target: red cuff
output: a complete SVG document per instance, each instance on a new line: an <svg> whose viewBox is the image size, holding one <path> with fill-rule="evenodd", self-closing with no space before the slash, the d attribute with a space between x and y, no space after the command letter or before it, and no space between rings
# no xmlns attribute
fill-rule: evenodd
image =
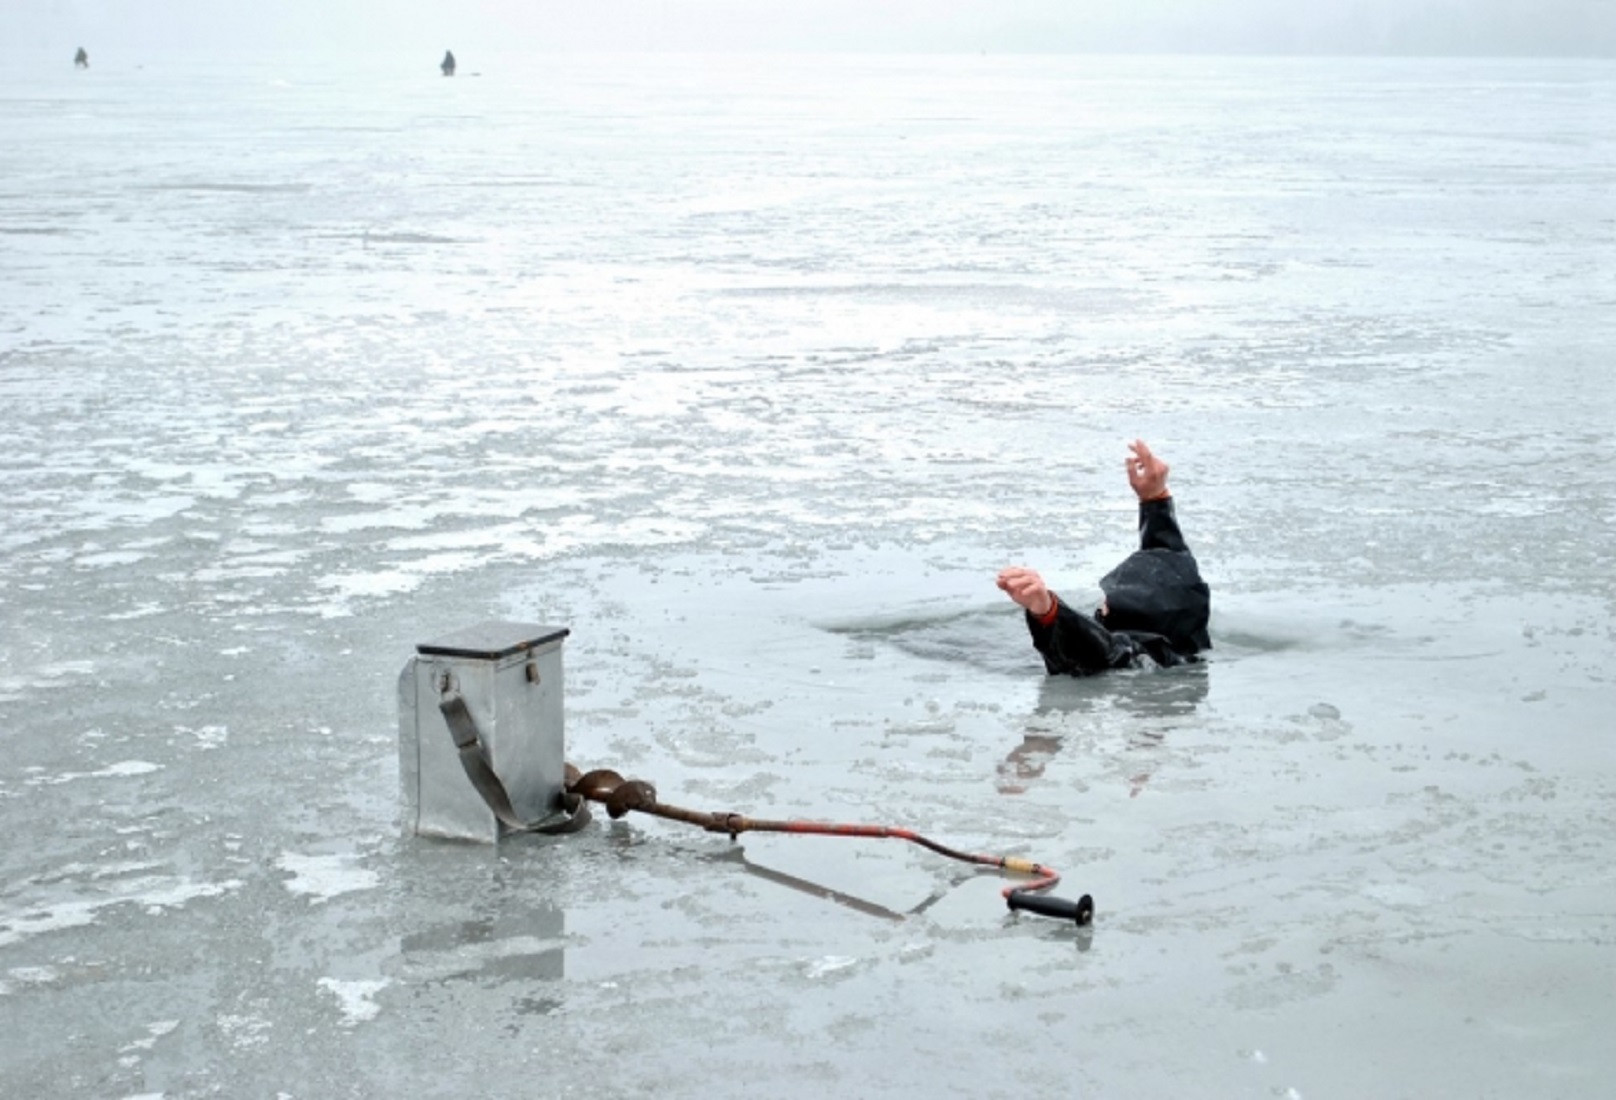
<svg viewBox="0 0 1616 1100"><path fill-rule="evenodd" d="M1047 612L1040 616L1035 616L1036 621L1043 626L1048 626L1053 625L1058 615L1059 605L1058 599L1054 593L1050 593L1051 599L1051 605Z"/></svg>

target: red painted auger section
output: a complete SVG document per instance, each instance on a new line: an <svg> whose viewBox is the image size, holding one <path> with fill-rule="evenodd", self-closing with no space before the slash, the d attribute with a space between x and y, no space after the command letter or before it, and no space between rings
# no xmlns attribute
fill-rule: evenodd
<svg viewBox="0 0 1616 1100"><path fill-rule="evenodd" d="M878 825L817 822L797 819L785 820L752 819L737 813L695 811L657 802L654 787L642 781L630 781L609 770L598 770L581 775L569 764L567 793L607 804L613 818L632 810L700 826L708 831L728 834L733 841L742 832L770 832L804 835L907 840L948 858L1034 877L1032 882L1007 886L1000 893L1008 900L1011 894L1041 893L1060 883L1060 873L1047 866L1021 857L966 853L939 843L909 829Z"/></svg>

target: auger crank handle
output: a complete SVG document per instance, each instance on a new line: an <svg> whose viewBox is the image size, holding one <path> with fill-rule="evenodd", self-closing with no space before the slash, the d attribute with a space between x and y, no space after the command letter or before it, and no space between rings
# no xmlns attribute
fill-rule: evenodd
<svg viewBox="0 0 1616 1100"><path fill-rule="evenodd" d="M1069 919L1079 926L1086 926L1092 922L1094 907L1092 897L1086 893L1076 901L1023 891L1012 891L1005 897L1010 910L1023 910L1058 919Z"/></svg>

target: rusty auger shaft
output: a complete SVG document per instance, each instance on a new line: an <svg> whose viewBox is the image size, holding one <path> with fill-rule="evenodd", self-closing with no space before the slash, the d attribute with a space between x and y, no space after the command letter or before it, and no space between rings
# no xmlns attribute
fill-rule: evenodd
<svg viewBox="0 0 1616 1100"><path fill-rule="evenodd" d="M769 832L805 835L900 839L915 843L947 858L1034 877L1032 882L1005 887L1001 892L1011 910L1024 910L1087 925L1093 920L1093 900L1086 893L1076 902L1044 894L1061 880L1057 870L1021 857L975 854L951 848L908 829L876 825L828 823L802 820L772 820L751 818L737 813L696 811L659 802L653 785L641 780L627 780L613 770L600 769L581 774L571 764L567 765L567 793L575 798L602 803L613 820L633 811L694 825L710 832L728 835L733 841L743 832Z"/></svg>

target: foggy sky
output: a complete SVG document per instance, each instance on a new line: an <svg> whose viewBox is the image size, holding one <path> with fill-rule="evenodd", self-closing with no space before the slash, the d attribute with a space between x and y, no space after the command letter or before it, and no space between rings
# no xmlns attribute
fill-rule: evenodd
<svg viewBox="0 0 1616 1100"><path fill-rule="evenodd" d="M82 45L107 54L134 51L340 49L357 51L438 50L450 45L458 52L624 50L783 50L1360 54L1616 57L1616 0L0 0L0 37L11 51L60 51Z"/></svg>

